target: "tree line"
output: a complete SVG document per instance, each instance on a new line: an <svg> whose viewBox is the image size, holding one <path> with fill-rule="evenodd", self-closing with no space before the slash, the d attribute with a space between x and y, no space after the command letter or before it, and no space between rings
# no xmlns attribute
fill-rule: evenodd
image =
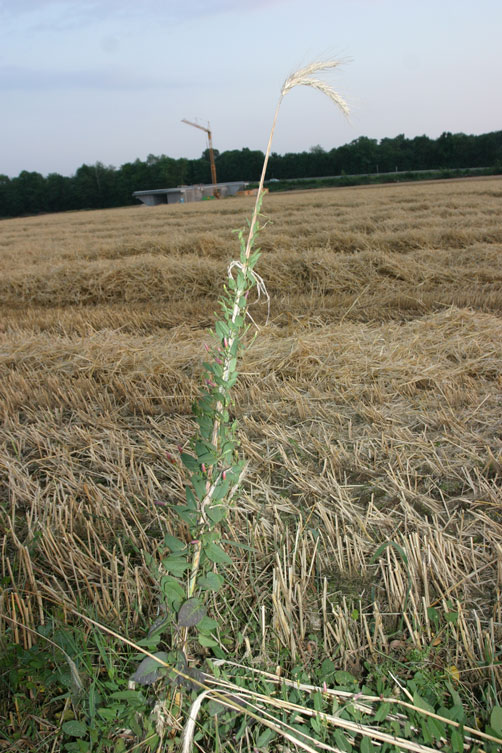
<svg viewBox="0 0 502 753"><path fill-rule="evenodd" d="M84 164L70 177L54 173L44 176L37 172L23 171L14 179L0 173L0 217L6 218L31 214L72 210L107 208L137 204L131 193L135 191L211 182L209 154L206 149L199 159L174 158L164 155L149 155L144 161L137 159L118 168L97 162L93 165ZM375 139L360 137L347 144L327 151L318 145L299 153L271 154L266 178L276 180L358 174L371 174L401 171L487 167L498 170L502 169L502 130L479 135L445 132L435 140L424 135L409 139L402 134L392 138ZM264 155L261 151L245 148L215 153L217 176L220 182L242 180L252 182L259 180Z"/></svg>

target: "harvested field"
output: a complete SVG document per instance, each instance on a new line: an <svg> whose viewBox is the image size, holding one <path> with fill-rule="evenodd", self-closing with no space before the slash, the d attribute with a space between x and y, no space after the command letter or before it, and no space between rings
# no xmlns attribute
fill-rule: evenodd
<svg viewBox="0 0 502 753"><path fill-rule="evenodd" d="M279 662L284 647L300 662L327 655L357 675L366 657L379 661L382 653L404 662L410 645L421 651L434 647L429 660L442 669L454 664L465 684L502 687L501 657L502 614L502 178L488 180L316 191L266 197L260 271L270 295L270 318L261 302L251 309L260 333L245 358L235 397L243 451L250 461L249 475L230 519L229 538L253 549L233 551L235 565L230 574L238 597L226 619L229 636L264 634L247 647L252 656ZM190 413L220 286L238 243L231 231L245 224L253 203L246 198L189 205L141 207L10 220L0 223L0 393L1 397L0 462L3 590L0 594L0 630L8 628L2 613L32 627L44 621L44 603L91 604L99 618L119 630L125 622L138 638L158 605L157 594L145 563L145 553L156 556L156 540L174 524L156 503L183 500L182 469L165 460L194 433ZM440 628L430 620L430 607L457 616ZM393 546L371 561L379 545L392 540L406 552L408 565ZM17 627L15 638L29 646L33 636ZM245 641L234 650L243 656Z"/></svg>

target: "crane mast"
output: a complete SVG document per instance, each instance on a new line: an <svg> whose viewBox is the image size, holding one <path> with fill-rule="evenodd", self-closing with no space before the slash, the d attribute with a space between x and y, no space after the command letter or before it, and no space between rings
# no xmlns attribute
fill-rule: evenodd
<svg viewBox="0 0 502 753"><path fill-rule="evenodd" d="M186 119L181 119L183 123L190 125L206 132L207 133L209 150L211 173L211 177L212 183L214 186L217 182L216 169L213 149L212 142L212 134L210 129L190 121ZM215 190L215 196L217 196L217 192Z"/></svg>

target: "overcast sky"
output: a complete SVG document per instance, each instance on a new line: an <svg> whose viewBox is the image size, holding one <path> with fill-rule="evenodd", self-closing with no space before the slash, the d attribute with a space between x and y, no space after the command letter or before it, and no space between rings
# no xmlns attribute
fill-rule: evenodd
<svg viewBox="0 0 502 753"><path fill-rule="evenodd" d="M347 61L327 79L351 103L352 116L347 123L329 100L312 89L295 89L284 100L273 149L277 152L302 151L319 144L328 150L363 135L378 139L403 133L408 137L424 134L436 139L443 131L479 133L502 129L502 0L0 0L0 172L14 177L23 169L72 175L83 162L118 165L152 154L198 158L206 146L204 133L179 122L184 118L212 125L214 146L221 151L245 147L264 150L277 97L283 80L290 73L313 59L335 57Z"/></svg>

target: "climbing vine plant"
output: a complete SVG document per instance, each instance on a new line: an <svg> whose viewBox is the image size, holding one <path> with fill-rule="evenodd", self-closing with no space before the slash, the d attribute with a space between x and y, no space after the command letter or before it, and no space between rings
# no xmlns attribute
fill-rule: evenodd
<svg viewBox="0 0 502 753"><path fill-rule="evenodd" d="M180 671L190 674L187 662L187 648L190 632L194 630L200 644L218 653L218 642L214 633L218 623L207 614L207 594L217 594L225 583L224 570L232 561L222 545L222 527L245 474L246 462L240 457L236 421L231 418L232 390L238 377L238 369L251 319L248 308L252 292L259 297L266 292L263 281L255 269L260 257L260 250L257 243L261 227L264 182L274 133L281 104L285 95L296 86L309 86L325 94L347 115L349 107L330 85L311 75L337 67L337 61L313 62L288 77L282 87L272 124L253 212L247 228L238 232L240 250L239 257L230 263L219 304L220 311L211 334L211 345L206 345L207 359L203 365L203 383L193 411L197 429L187 452L180 449L180 460L186 472L185 504L173 508L188 531L188 542L168 534L164 539L160 566L151 559L150 564L159 583L163 601L162 612L143 644L154 649L163 632L172 631L173 653L158 652L156 656L177 666ZM147 657L133 677L137 682L153 682L162 670Z"/></svg>

